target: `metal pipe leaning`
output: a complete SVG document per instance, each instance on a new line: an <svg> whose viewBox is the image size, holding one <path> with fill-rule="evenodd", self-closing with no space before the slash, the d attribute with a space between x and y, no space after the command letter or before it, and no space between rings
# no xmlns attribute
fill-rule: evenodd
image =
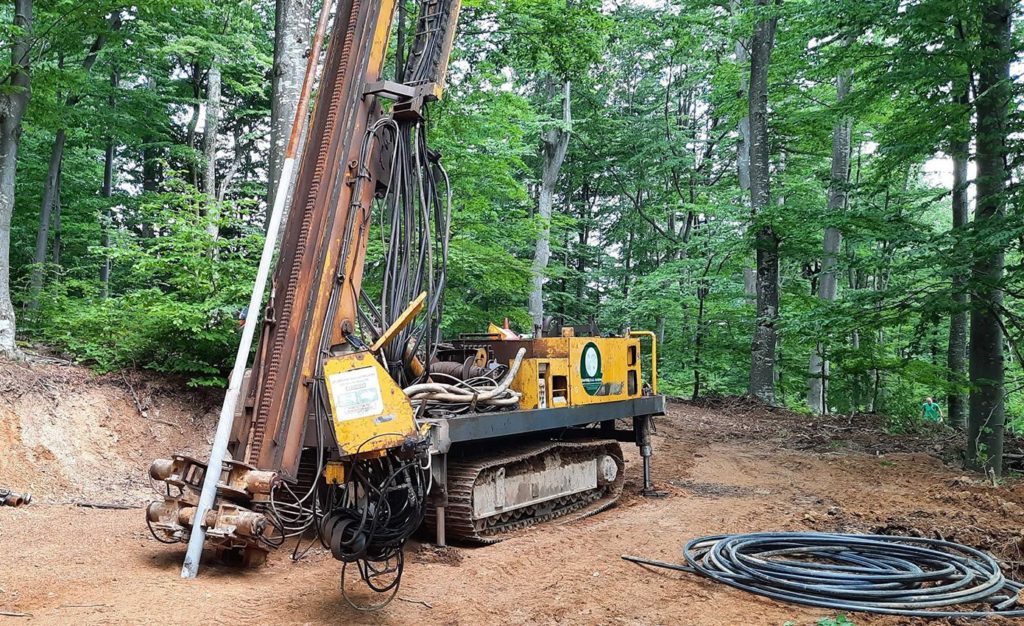
<svg viewBox="0 0 1024 626"><path fill-rule="evenodd" d="M258 314L272 266L278 235L283 216L288 187L295 164L295 155L307 116L307 107L333 0L324 0L317 29L308 61L298 108L293 119L292 132L269 221L265 240L248 308L249 316L243 329L214 438L199 500L196 506L196 518L200 521L191 531L181 573L181 578L193 578L197 576L206 534L205 522L207 513L214 504L219 480L228 445L244 374L258 321Z"/></svg>

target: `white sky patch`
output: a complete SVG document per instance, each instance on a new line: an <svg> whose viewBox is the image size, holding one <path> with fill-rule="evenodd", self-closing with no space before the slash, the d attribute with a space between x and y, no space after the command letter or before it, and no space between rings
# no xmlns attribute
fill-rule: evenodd
<svg viewBox="0 0 1024 626"><path fill-rule="evenodd" d="M922 176L925 183L929 185L949 190L953 189L953 161L950 156L940 153L927 160L922 169ZM969 207L973 210L976 195L975 186L972 184L967 187ZM976 176L976 164L972 159L968 164L968 180L973 182Z"/></svg>

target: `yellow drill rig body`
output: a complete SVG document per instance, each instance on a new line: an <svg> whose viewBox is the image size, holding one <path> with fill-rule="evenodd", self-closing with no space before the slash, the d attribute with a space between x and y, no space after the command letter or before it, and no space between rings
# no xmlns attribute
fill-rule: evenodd
<svg viewBox="0 0 1024 626"><path fill-rule="evenodd" d="M417 528L429 527L440 545L451 539L481 543L497 541L508 532L558 516L589 514L612 504L622 490L624 462L619 440L634 441L641 449L645 490L650 490L650 418L664 411L664 398L658 395L654 337L646 376L639 332L613 337L566 327L553 337L521 338L505 328L444 343L439 331L445 281L450 193L439 155L427 146L423 107L441 96L460 7L460 0L421 0L405 70L386 80L384 68L395 15L395 0L339 0L270 292L262 317L255 359L245 379L213 505L202 521L194 518L207 465L184 455L154 462L150 475L165 487L165 497L147 509L147 521L155 536L165 542L187 541L197 522L204 526L207 545L256 561L290 537L315 536L344 563L358 563L363 578L375 591L397 589L403 543ZM371 230L379 231L385 258L369 260L374 289L362 289Z"/></svg>

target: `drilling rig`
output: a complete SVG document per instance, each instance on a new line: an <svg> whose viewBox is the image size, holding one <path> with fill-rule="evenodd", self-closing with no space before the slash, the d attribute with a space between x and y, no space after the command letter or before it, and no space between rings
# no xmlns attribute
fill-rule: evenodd
<svg viewBox="0 0 1024 626"><path fill-rule="evenodd" d="M507 327L445 341L441 335L451 214L451 190L440 154L429 148L427 106L442 96L461 0L420 0L407 60L393 78L384 75L397 0L337 0L332 29L269 294L258 322L249 314L258 342L253 363L241 379L238 406L228 417L227 453L213 475L203 461L181 455L154 461L149 472L163 495L146 509L146 522L156 538L166 543L191 542L255 563L288 540L319 542L345 565L357 567L363 583L393 598L404 567L402 547L413 533L424 528L438 542L493 543L520 529L552 519L593 514L614 504L624 486L623 440L639 446L645 494L652 491L650 468L652 416L664 413L665 398L657 394L656 338L653 333L623 331L617 337L569 327L521 338ZM644 377L642 337L650 338L649 375ZM320 18L319 42L329 18L326 5ZM242 369L250 350L239 348Z"/></svg>

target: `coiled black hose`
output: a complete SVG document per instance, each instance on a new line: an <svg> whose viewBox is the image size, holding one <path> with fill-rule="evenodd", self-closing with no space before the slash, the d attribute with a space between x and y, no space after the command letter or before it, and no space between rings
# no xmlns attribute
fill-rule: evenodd
<svg viewBox="0 0 1024 626"><path fill-rule="evenodd" d="M1024 584L1006 579L994 557L982 551L956 543L928 538L818 533L781 532L710 536L691 540L683 549L686 566L625 556L631 562L699 574L739 589L778 600L836 610L918 617L953 618L1024 617L1024 609L1016 607Z"/></svg>

